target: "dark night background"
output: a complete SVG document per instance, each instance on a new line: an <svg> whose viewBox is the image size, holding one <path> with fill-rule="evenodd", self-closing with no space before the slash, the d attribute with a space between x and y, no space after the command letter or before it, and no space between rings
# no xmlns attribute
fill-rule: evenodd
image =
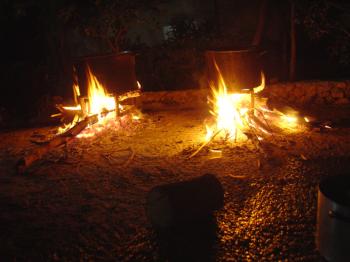
<svg viewBox="0 0 350 262"><path fill-rule="evenodd" d="M347 1L333 1L329 0L313 1L262 1L194 0L110 1L65 1L61 0L29 1L0 1L3 60L1 64L2 92L0 103L0 125L5 125L9 120L18 119L26 122L30 119L47 116L53 110L53 103L62 96L65 101L71 99L72 61L78 57L130 50L137 53L137 75L146 91L198 88L205 86L203 79L203 53L206 49L227 48L232 50L251 47L262 3L266 3L265 22L259 48L266 51L263 68L270 82L290 80L288 75L290 52L290 12L291 4L295 6L296 44L296 80L307 79L338 79L349 78L350 32L350 7Z"/></svg>

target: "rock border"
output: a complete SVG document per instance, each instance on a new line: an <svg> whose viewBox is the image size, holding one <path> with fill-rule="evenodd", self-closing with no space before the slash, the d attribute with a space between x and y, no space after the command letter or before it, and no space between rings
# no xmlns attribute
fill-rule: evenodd
<svg viewBox="0 0 350 262"><path fill-rule="evenodd" d="M350 80L344 81L310 81L286 82L267 85L265 89L262 91L261 96L290 104L299 105L350 105ZM140 108L152 110L161 109L177 109L206 107L207 103L207 98L210 93L210 89L186 89L188 90L149 92L143 92L141 96L137 99L137 103Z"/></svg>
<svg viewBox="0 0 350 262"><path fill-rule="evenodd" d="M311 81L289 82L273 84L266 87L266 89L262 92L266 96L278 100L286 101L290 103L301 105L308 104L328 104L326 105L335 104L350 104L350 79L345 81Z"/></svg>

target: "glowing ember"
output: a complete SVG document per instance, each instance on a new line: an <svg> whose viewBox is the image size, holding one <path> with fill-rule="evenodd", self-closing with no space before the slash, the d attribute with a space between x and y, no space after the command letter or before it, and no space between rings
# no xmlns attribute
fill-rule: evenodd
<svg viewBox="0 0 350 262"><path fill-rule="evenodd" d="M253 134L257 140L263 140L263 135L268 135L272 133L272 126L281 129L286 129L290 131L294 131L298 129L299 125L299 119L296 112L292 112L285 114L279 111L267 109L266 100L256 97L256 94L262 91L265 86L265 80L263 72L261 75L261 84L251 90L242 90L242 93L230 93L227 87L220 71L216 63L214 63L218 74L218 86L211 85L212 95L209 101L211 108L210 113L214 116L215 120L213 124L206 124L206 134L205 139L208 141L216 137L220 137L226 140L236 141L247 137L247 134Z"/></svg>

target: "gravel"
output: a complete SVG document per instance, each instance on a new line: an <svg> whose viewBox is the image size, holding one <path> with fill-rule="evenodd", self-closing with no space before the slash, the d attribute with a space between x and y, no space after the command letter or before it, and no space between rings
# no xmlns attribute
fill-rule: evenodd
<svg viewBox="0 0 350 262"><path fill-rule="evenodd" d="M54 150L42 161L31 168L28 176L15 176L13 167L18 158L33 146L28 140L32 134L52 132L48 128L20 130L0 134L1 141L0 150L0 256L3 261L246 261L322 261L315 248L314 239L316 219L317 184L326 176L348 172L350 165L350 135L346 127L323 132L308 130L276 136L272 142L271 157L262 158L250 141L227 145L219 141L211 143L192 159L187 160L188 156L198 148L203 141L204 128L203 121L206 115L202 110L149 112L141 121L112 130L108 130L90 139L77 139L65 149ZM225 207L206 220L156 233L147 220L144 208L146 194L153 186L191 178L206 173L214 173L220 180L225 190ZM218 158L212 157L210 149L222 149L222 155ZM130 147L136 153L128 167L124 166L130 156Z"/></svg>

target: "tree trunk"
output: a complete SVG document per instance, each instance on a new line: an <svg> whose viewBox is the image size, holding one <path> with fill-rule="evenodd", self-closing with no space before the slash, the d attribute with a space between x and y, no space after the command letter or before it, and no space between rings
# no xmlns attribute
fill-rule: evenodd
<svg viewBox="0 0 350 262"><path fill-rule="evenodd" d="M282 53L282 65L283 65L281 69L282 79L285 80L289 79L289 59L288 61L289 55L289 36L288 32L284 32L283 34Z"/></svg>
<svg viewBox="0 0 350 262"><path fill-rule="evenodd" d="M294 81L295 80L296 64L296 40L295 21L295 5L294 1L291 1L290 12L290 62L289 75L289 79L290 81Z"/></svg>
<svg viewBox="0 0 350 262"><path fill-rule="evenodd" d="M266 19L266 14L267 0L262 0L260 5L258 22L257 25L254 37L251 44L253 45L251 46L259 46L261 43L262 35Z"/></svg>
<svg viewBox="0 0 350 262"><path fill-rule="evenodd" d="M219 5L218 1L220 0L214 0L213 3L214 12L213 10L214 16L214 20L216 21L214 21L216 25L217 34L220 36L221 36L221 18L219 9Z"/></svg>

